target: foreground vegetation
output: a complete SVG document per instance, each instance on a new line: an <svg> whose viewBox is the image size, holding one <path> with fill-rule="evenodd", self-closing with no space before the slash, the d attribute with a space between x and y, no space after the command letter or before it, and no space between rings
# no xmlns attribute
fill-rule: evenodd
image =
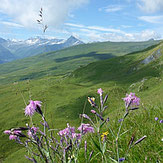
<svg viewBox="0 0 163 163"><path fill-rule="evenodd" d="M50 74L39 79L27 80L10 84L0 85L1 92L0 96L1 114L0 125L4 127L1 128L0 140L1 149L1 159L5 162L27 162L24 157L25 151L21 146L15 144L11 141L7 140L3 132L6 129L22 126L28 122L28 118L24 116L23 110L25 107L23 97L27 104L30 99L39 100L43 102L43 106L42 108L48 120L49 125L56 129L62 129L66 127L66 123L76 127L80 125L79 114L83 114L83 108L86 108L84 113L92 117L91 107L87 101L87 97L95 96L96 100L99 97L94 93L99 87L103 88L104 93L108 93L108 100L106 104L108 108L103 116L105 119L109 116L112 129L117 130L120 124L117 120L121 119L125 111L124 108L123 100L119 100L124 97L126 93L135 92L141 100L140 107L136 112L132 112L130 116L126 118L126 122L122 129L122 133L128 131L122 135L119 146L124 148L118 152L123 157L128 147L128 143L134 133L135 137L136 141L145 134L147 138L130 151L128 162L162 162L162 125L160 121L163 117L162 110L163 106L162 102L163 90L162 75L163 69L162 65L163 61L163 55L159 56L156 56L154 60L147 64L142 63L143 60L155 52L160 49L163 54L163 45L162 44L137 53L131 54L89 64L89 65L78 69L69 75L55 76L51 76ZM107 147L108 153L114 151L113 142L110 131L107 137L109 144ZM88 135L87 139L88 149L94 149L94 154L98 150L94 144L89 141L90 137ZM33 120L38 121L40 117L36 115ZM155 117L158 117L159 121L155 121ZM89 122L85 119L84 124ZM93 162L99 161L95 159ZM81 159L83 158L81 154Z"/></svg>
<svg viewBox="0 0 163 163"><path fill-rule="evenodd" d="M26 148L28 152L28 157L26 154L25 157L30 161L35 163L40 162L65 162L78 162L82 159L80 157L81 153L84 153L84 157L82 162L89 162L93 161L104 162L122 162L129 159L129 151L144 140L147 136L145 135L136 141L135 140L135 132L132 136L128 144L128 148L121 159L119 154L120 149L123 150L123 147L119 147L121 136L127 133L128 131L121 132L124 122L129 115L134 111L139 109L140 102L140 98L136 97L134 93L127 94L123 99L125 103L125 112L123 118L118 120L120 124L116 134L112 126L109 117L106 119L103 118L103 115L108 106L104 106L108 99L108 95L103 96L103 91L100 87L97 92L100 97L100 106L97 105L94 97L88 97L88 101L93 108L90 112L95 115L95 121L86 114L84 113L85 109L83 110L83 114L79 114L82 119L80 126L76 130L75 127L71 127L69 123L67 123L67 128L59 131L56 129L51 129L49 125L41 108L42 102L30 100L30 103L26 106L25 111L25 115L30 117L30 121L25 127L21 127L13 128L9 130L5 130L3 133L9 135L9 140L15 140L19 144ZM37 123L33 126L32 118L36 112L41 116L42 120L40 123L43 125L42 130L40 126L39 128ZM88 144L94 144L98 151L94 154L94 148L88 148ZM90 133L92 133L91 138L89 141L85 137ZM83 118L87 119L90 123L83 123ZM56 130L59 138L54 137L55 131ZM110 140L107 137L109 133L112 136ZM102 131L104 127L108 131L102 132ZM87 153L89 149L91 152ZM109 145L111 148L108 149ZM112 151L109 150L112 148ZM158 116L157 119L154 120L158 120ZM93 154L95 155L93 158ZM82 140L85 139L85 141Z"/></svg>

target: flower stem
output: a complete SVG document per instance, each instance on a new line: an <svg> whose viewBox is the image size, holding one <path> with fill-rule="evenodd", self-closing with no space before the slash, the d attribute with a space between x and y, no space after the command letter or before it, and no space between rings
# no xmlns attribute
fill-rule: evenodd
<svg viewBox="0 0 163 163"><path fill-rule="evenodd" d="M124 119L127 117L128 113L129 112L126 112L123 117L123 120L122 120L117 134L116 141L117 155L118 163L119 161L119 151L118 142L119 136L122 126Z"/></svg>

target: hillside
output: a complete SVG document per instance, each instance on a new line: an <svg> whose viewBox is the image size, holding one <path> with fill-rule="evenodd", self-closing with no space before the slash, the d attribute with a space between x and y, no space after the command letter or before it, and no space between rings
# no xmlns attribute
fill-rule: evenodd
<svg viewBox="0 0 163 163"><path fill-rule="evenodd" d="M17 126L24 126L28 121L23 112L25 106L22 98L22 94L26 102L31 98L37 100L41 100L44 105L44 109L49 122L53 128L64 128L67 122L74 126L78 126L80 122L79 118L79 114L82 113L84 105L86 104L86 113L90 115L90 105L86 102L88 96L97 96L96 93L97 88L103 88L104 92L109 94L108 104L109 108L104 116L107 117L109 114L110 121L116 129L118 120L122 115L124 111L124 105L121 99L126 93L135 92L141 99L141 108L132 114L128 119L123 131L129 130L127 136L122 137L122 145L125 145L130 139L133 132L136 132L136 138L138 138L142 135L147 135L147 140L139 145L131 151L129 162L133 163L138 162L150 162L163 161L161 152L162 150L161 144L162 132L161 124L154 121L155 117L163 118L162 110L163 106L162 100L163 92L163 65L163 42L158 45L145 49L145 50L113 58L92 63L86 66L78 68L68 76L53 76L52 74L39 76L32 78L34 80L26 80L9 84L4 84L0 86L1 93L0 96L0 125L3 126L0 130L0 145L1 147L0 154L1 159L8 163L11 162L20 163L25 160L23 156L24 150L18 145L12 145L15 144L11 141L2 133L4 129L8 129ZM52 55L56 60L54 53L47 55L46 53L35 58L29 58L28 63L32 65L34 70L37 65L40 69L42 62L40 59L40 64L34 64L39 57L47 57L45 63L50 64L49 61ZM73 58L71 52L77 48L78 50L77 56L84 53L85 48L80 48L86 46L84 45L72 48L68 54L68 49L61 51L63 56L57 57L62 61L66 54L72 59ZM8 75L14 75L14 70L12 73L7 70L8 63L3 65L4 74L0 68L2 76L6 73L6 78L9 79ZM119 49L123 50L118 55L122 55L125 50L122 49L123 42ZM45 65L44 63L43 68L48 68L53 65ZM16 71L15 75L19 75L20 70ZM116 52L115 46L111 53ZM22 66L27 60L22 60ZM101 54L105 54L105 47ZM71 64L77 60L75 59L70 62ZM34 120L40 119L37 115ZM14 79L20 79L21 74L19 77ZM64 62L67 63L67 57ZM123 154L124 150L119 152ZM13 65L17 63L13 61ZM131 130L128 126L132 126ZM33 61L33 66L30 62ZM87 55L89 50L87 49ZM119 46L117 42L117 47ZM79 51L81 49L84 51Z"/></svg>
<svg viewBox="0 0 163 163"><path fill-rule="evenodd" d="M108 59L117 56L121 56L125 54L141 50L148 47L152 45L156 45L160 41L149 40L151 41L141 42L109 42L95 43L79 45L55 52L46 53L32 57L27 58L20 60L15 61L5 64L1 64L0 67L0 84L9 82L20 81L30 79L36 79L41 78L47 75L49 76L54 75L61 75L72 72L74 70L82 66L84 66L90 63L100 60Z"/></svg>
<svg viewBox="0 0 163 163"><path fill-rule="evenodd" d="M13 60L16 59L16 56L13 54L7 49L0 44L0 61L1 59L2 63L4 62L8 62Z"/></svg>

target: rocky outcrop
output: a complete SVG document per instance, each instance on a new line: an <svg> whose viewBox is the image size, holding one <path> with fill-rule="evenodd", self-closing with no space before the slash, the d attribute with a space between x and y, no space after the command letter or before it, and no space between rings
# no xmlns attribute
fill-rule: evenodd
<svg viewBox="0 0 163 163"><path fill-rule="evenodd" d="M153 61L161 56L162 54L160 49L157 49L159 50L155 51L149 56L142 61L143 64L147 64Z"/></svg>

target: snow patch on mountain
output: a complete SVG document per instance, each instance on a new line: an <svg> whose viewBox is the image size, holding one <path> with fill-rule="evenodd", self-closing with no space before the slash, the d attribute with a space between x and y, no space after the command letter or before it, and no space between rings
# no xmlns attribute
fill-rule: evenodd
<svg viewBox="0 0 163 163"><path fill-rule="evenodd" d="M58 39L53 37L49 38L45 38L39 37L31 38L24 40L18 40L14 39L10 40L6 40L2 38L0 38L0 45L1 45L8 50L16 57L13 58L23 58L39 54L44 53L50 52L63 49L68 47L77 45L82 44L84 44L84 42L80 41L80 40L73 36L72 36L67 39Z"/></svg>

